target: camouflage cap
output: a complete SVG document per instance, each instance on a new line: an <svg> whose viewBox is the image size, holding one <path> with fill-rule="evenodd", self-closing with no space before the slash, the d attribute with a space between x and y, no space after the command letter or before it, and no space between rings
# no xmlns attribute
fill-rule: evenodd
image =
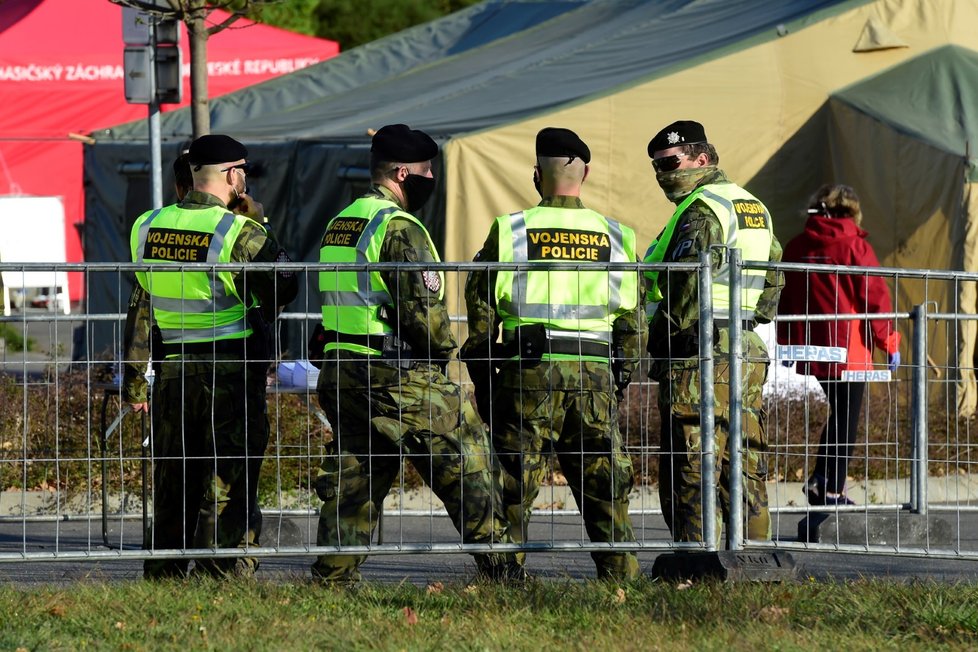
<svg viewBox="0 0 978 652"><path fill-rule="evenodd" d="M660 130L649 142L647 150L649 158L653 158L655 152L668 149L682 145L704 143L708 142L703 125L697 122L688 120L681 120L673 123Z"/></svg>

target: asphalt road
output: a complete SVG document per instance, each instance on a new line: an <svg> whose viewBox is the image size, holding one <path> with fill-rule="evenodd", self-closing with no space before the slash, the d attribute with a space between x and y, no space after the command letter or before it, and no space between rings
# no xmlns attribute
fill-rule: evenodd
<svg viewBox="0 0 978 652"><path fill-rule="evenodd" d="M978 582L978 561L833 551L792 550L799 577L814 580L877 578L903 582L926 580L945 582ZM103 545L99 520L84 521L0 522L0 554L92 551L96 556L111 550ZM128 581L140 578L142 561L131 559L69 561L32 559L27 561L0 562L0 581L20 585L59 584L90 580ZM466 554L410 553L372 555L361 569L366 581L389 583L409 582L421 586L437 581L448 583L466 582L474 577L474 564ZM399 516L387 514L384 523L384 543L409 545L428 542L455 543L460 539L446 516ZM544 581L564 579L583 580L594 578L594 567L588 553L572 550L535 551L528 555L529 572ZM313 517L266 517L262 543L296 547L314 541L316 523ZM530 540L541 543L587 540L579 516L571 514L555 515L540 514L531 525ZM314 556L306 554L264 558L258 577L276 581L295 581L309 578L309 568ZM978 514L940 515L954 524L954 549L978 551ZM110 522L109 538L113 546L137 550L141 541L139 518ZM669 537L661 516L634 516L637 540L661 546ZM775 540L791 546L796 540L799 514L783 514L775 520L778 532ZM661 549L638 552L643 571L649 573Z"/></svg>

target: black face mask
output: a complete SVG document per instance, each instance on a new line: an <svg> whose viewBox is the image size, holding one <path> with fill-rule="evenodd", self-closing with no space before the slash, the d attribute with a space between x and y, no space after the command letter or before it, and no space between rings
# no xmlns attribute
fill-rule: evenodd
<svg viewBox="0 0 978 652"><path fill-rule="evenodd" d="M402 183L405 195L405 199L407 204L406 210L410 212L415 212L421 209L428 200L435 187L435 178L414 174L408 174Z"/></svg>

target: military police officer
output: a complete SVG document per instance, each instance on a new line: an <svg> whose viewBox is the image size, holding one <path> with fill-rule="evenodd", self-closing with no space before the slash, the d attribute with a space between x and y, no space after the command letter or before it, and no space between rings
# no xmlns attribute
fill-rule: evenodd
<svg viewBox="0 0 978 652"><path fill-rule="evenodd" d="M323 546L367 546L403 457L409 460L444 503L452 521L467 543L506 542L506 525L496 510L488 438L474 411L445 373L446 364L456 345L443 299L443 273L417 266L439 261L437 251L422 223L410 213L422 208L435 186L431 165L439 150L429 135L399 123L381 128L372 138L370 169L373 187L329 222L321 242L321 263L413 263L408 269L325 270L320 272L324 359L318 383L319 401L335 430L315 485L323 503L316 542ZM359 580L363 555L326 554L319 557L312 568L314 576L331 583L351 584ZM474 556L482 574L493 579L518 578L521 574L513 554L481 553Z"/></svg>
<svg viewBox="0 0 978 652"><path fill-rule="evenodd" d="M636 271L609 270L607 263L636 263L635 236L632 229L585 207L580 198L581 186L589 173L590 149L572 130L548 127L537 134L534 182L543 199L536 207L496 218L476 261L512 263L577 263L579 267L562 271L531 268L482 270L471 273L465 288L470 336L461 350L475 384L480 413L491 423L492 441L502 468L503 501L514 541L525 542L532 505L547 470L548 453L555 451L577 502L592 541L619 543L635 541L628 513L628 494L633 484L633 469L618 430L616 390L623 390L643 349L644 323L640 305L639 276ZM639 564L633 552L592 552L600 578L631 579L639 575ZM502 344L495 344L501 326ZM612 356L619 358L613 374Z"/></svg>
<svg viewBox="0 0 978 652"><path fill-rule="evenodd" d="M744 261L781 261L781 247L773 232L770 213L758 199L729 180L718 166L717 150L708 142L702 125L692 121L678 121L662 129L650 142L647 149L661 189L677 207L663 232L647 251L646 262L698 262L701 252L710 252L714 276L712 296L715 331L715 439L718 458L717 473L721 510L725 517L729 512L729 456L727 447L729 403L729 277L723 245L740 248ZM665 518L676 541L703 541L703 520L701 487L700 380L698 344L699 314L698 277L695 272L647 272L647 307L651 307L649 350L652 357L651 377L659 382L659 405L662 422L659 491ZM747 271L742 283L743 371L744 476L748 538L770 539L770 522L761 453L767 446L761 394L769 359L763 340L753 332L753 324L770 322L776 313L783 277L779 272Z"/></svg>
<svg viewBox="0 0 978 652"><path fill-rule="evenodd" d="M151 349L156 375L153 410L153 524L145 545L151 549L220 548L257 544L258 525L248 520L257 518L257 480L268 437L265 395L265 371L269 357L267 315L294 298L298 285L294 273L266 270L213 272L204 270L165 271L165 266L188 263L276 262L289 258L265 227L251 218L261 218L262 206L246 195L247 149L226 135L207 135L194 140L187 156L191 168L193 187L179 203L143 213L133 224L130 243L133 262L161 264L154 270L137 272L127 320L123 395L136 411L148 410L144 369ZM196 569L206 573L253 572L257 560L224 557L197 561ZM188 559L148 559L143 566L146 577L178 576L187 573ZM227 208L237 198L242 215ZM148 334L152 322L156 334L150 346Z"/></svg>

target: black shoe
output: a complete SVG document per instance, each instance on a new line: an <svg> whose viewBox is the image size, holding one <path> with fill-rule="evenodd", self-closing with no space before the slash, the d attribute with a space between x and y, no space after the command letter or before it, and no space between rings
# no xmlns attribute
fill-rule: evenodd
<svg viewBox="0 0 978 652"><path fill-rule="evenodd" d="M813 506L836 506L855 505L856 503L847 497L844 492L836 493L827 491L827 482L825 477L817 474L810 477L806 483L804 488L809 504Z"/></svg>

